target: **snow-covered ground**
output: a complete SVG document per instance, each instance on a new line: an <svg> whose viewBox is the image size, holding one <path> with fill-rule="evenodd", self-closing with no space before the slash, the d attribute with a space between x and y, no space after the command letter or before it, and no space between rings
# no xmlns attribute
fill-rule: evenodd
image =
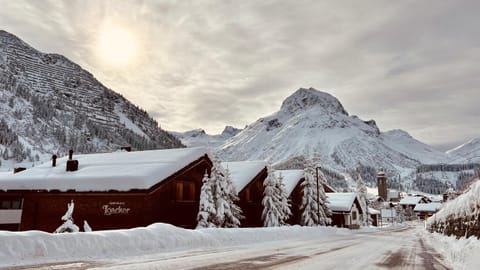
<svg viewBox="0 0 480 270"><path fill-rule="evenodd" d="M474 254L480 247L480 241L475 238L457 240L452 238L426 232L422 223L412 223L407 226L383 228L367 228L359 230L351 230L328 227L286 227L264 228L217 229L186 230L165 224L154 224L148 227L123 230L65 234L50 234L37 231L21 232L0 232L0 268L11 269L87 269L270 269L446 269L480 269L480 259Z"/></svg>

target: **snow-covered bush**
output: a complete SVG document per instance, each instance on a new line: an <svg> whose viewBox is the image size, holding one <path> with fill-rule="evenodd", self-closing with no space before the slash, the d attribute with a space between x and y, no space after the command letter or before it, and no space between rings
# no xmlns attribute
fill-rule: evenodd
<svg viewBox="0 0 480 270"><path fill-rule="evenodd" d="M74 232L79 232L79 228L78 226L74 224L72 214L73 216L74 207L74 203L72 199L71 202L67 204L67 209L66 213L60 218L65 222L57 228L54 233Z"/></svg>

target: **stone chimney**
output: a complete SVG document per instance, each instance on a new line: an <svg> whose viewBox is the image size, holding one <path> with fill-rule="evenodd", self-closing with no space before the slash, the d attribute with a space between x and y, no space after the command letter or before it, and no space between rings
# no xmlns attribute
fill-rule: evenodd
<svg viewBox="0 0 480 270"><path fill-rule="evenodd" d="M387 178L384 171L383 172L383 168L380 168L379 172L377 174L377 179L378 195L385 201L387 201L388 192L387 189Z"/></svg>
<svg viewBox="0 0 480 270"><path fill-rule="evenodd" d="M57 155L53 154L55 155L52 155L52 167L56 167L56 163Z"/></svg>
<svg viewBox="0 0 480 270"><path fill-rule="evenodd" d="M78 160L73 160L73 149L69 150L69 160L67 160L66 167L66 171L72 171L70 172L76 171L78 170L78 166L79 164Z"/></svg>

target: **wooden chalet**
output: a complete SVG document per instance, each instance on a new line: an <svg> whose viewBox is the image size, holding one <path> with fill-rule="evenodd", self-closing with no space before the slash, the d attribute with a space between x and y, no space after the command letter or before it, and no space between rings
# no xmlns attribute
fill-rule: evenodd
<svg viewBox="0 0 480 270"><path fill-rule="evenodd" d="M0 229L13 230L40 230L52 232L63 223L60 219L67 209L67 203L73 200L75 204L73 215L74 221L79 227L85 219L94 230L119 229L145 226L157 222L163 222L186 228L195 228L199 204L199 199L203 175L212 168L212 163L204 147L176 149L79 155L69 158L53 159L51 164L43 164L15 174L0 175ZM77 165L72 167L67 172L67 165L73 163Z"/></svg>
<svg viewBox="0 0 480 270"><path fill-rule="evenodd" d="M356 193L327 193L328 201L328 207L332 212L332 226L342 227L357 228L362 224L361 216L364 212L361 206Z"/></svg>
<svg viewBox="0 0 480 270"><path fill-rule="evenodd" d="M262 227L263 224L261 216L263 209L262 201L263 197L264 188L263 184L268 174L265 161L240 161L236 162L223 162L222 165L229 172L236 191L238 195L239 199L238 205L242 210L245 218L241 220L241 227Z"/></svg>

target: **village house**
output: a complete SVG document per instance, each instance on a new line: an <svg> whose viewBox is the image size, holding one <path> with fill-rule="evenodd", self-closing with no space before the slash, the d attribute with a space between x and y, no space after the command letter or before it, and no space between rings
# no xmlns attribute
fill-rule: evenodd
<svg viewBox="0 0 480 270"><path fill-rule="evenodd" d="M332 212L332 226L342 227L357 228L362 225L362 221L361 216L364 212L361 206L356 193L327 193L328 201L328 207Z"/></svg>
<svg viewBox="0 0 480 270"><path fill-rule="evenodd" d="M262 227L263 224L261 216L263 209L262 201L264 188L263 184L268 174L265 161L239 161L235 162L223 162L222 165L229 172L235 189L239 198L237 205L242 209L243 213L244 219L240 220L241 224L241 227Z"/></svg>
<svg viewBox="0 0 480 270"><path fill-rule="evenodd" d="M415 217L414 212L414 208L415 208L417 204L424 204L429 203L432 201L430 199L424 196L414 196L410 195L400 200L399 204L404 212L406 217L411 218Z"/></svg>
<svg viewBox="0 0 480 270"><path fill-rule="evenodd" d="M374 226L379 226L379 222L381 217L381 213L380 211L373 208L368 207L368 216L370 224Z"/></svg>
<svg viewBox="0 0 480 270"><path fill-rule="evenodd" d="M199 198L203 175L211 170L212 162L205 147L129 152L121 152L81 155L52 159L52 163L46 163L15 174L0 175L0 229L17 230L40 230L52 232L62 223L60 219L67 209L67 203L73 200L75 204L73 218L80 226L85 219L94 230L119 229L145 226L157 222L163 222L186 228L195 228L199 204Z"/></svg>
<svg viewBox="0 0 480 270"><path fill-rule="evenodd" d="M417 217L418 217L425 220L427 219L437 212L442 208L442 203L434 202L430 203L425 203L417 204L413 210Z"/></svg>

